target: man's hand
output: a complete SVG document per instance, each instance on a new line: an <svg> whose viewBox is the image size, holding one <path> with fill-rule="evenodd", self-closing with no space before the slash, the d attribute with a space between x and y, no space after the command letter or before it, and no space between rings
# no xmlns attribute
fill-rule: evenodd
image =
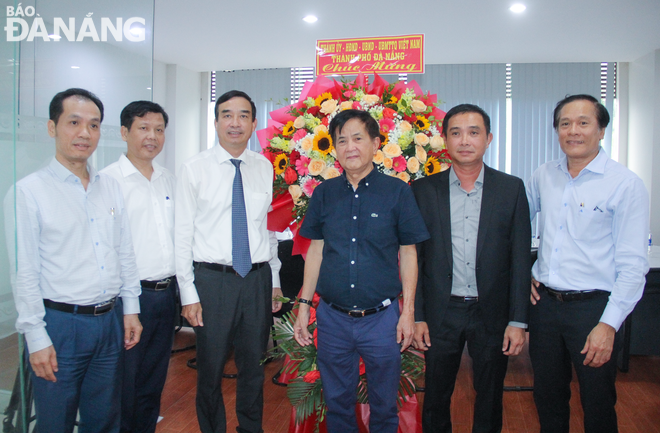
<svg viewBox="0 0 660 433"><path fill-rule="evenodd" d="M30 354L29 360L36 376L55 383L57 380L55 374L58 370L58 365L56 357L56 352L53 346L50 346Z"/></svg>
<svg viewBox="0 0 660 433"><path fill-rule="evenodd" d="M194 327L199 326L203 326L202 313L202 308L200 302L195 303L183 306L182 309L181 315L187 320L190 325Z"/></svg>
<svg viewBox="0 0 660 433"><path fill-rule="evenodd" d="M415 323L413 313L405 311L401 314L397 326L397 343L401 343L401 352L405 351L411 344L415 335Z"/></svg>
<svg viewBox="0 0 660 433"><path fill-rule="evenodd" d="M137 314L129 314L124 316L124 326L125 334L124 339L125 349L128 350L134 347L140 340L141 335L143 328L140 322Z"/></svg>
<svg viewBox="0 0 660 433"><path fill-rule="evenodd" d="M302 346L306 346L313 343L313 335L309 333L308 328L309 324L310 312L310 306L303 304L299 304L299 307L297 317L293 327L294 331L294 337L297 342Z"/></svg>
<svg viewBox="0 0 660 433"><path fill-rule="evenodd" d="M609 361L611 356L616 332L614 328L607 324L600 322L593 329L588 336L584 347L580 354L586 354L583 364L587 366L595 367L599 367Z"/></svg>
<svg viewBox="0 0 660 433"><path fill-rule="evenodd" d="M272 312L274 313L279 311L282 307L282 303L281 301L277 301L274 299L283 297L283 293L280 287L273 287L272 292Z"/></svg>
<svg viewBox="0 0 660 433"><path fill-rule="evenodd" d="M540 296L538 292L538 288L540 283L533 278L532 277L531 284L531 289L530 300L532 304L532 305L536 305L536 303L540 300Z"/></svg>
<svg viewBox="0 0 660 433"><path fill-rule="evenodd" d="M418 350L427 351L429 346L431 345L430 336L428 326L426 322L419 322L415 324L415 333L413 342L413 346Z"/></svg>
<svg viewBox="0 0 660 433"><path fill-rule="evenodd" d="M508 326L505 330L502 349L504 355L510 356L514 356L519 355L521 351L525 342L525 329L523 328L512 326Z"/></svg>

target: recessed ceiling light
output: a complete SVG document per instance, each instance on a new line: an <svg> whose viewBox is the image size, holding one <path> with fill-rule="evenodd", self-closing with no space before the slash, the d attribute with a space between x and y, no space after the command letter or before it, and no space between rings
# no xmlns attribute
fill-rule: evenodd
<svg viewBox="0 0 660 433"><path fill-rule="evenodd" d="M72 69L78 69L81 67L77 66L71 66Z"/></svg>
<svg viewBox="0 0 660 433"><path fill-rule="evenodd" d="M521 13L526 10L526 6L524 4L518 3L516 4L515 4L510 7L510 11L511 11L515 13Z"/></svg>
<svg viewBox="0 0 660 433"><path fill-rule="evenodd" d="M48 38L55 40L60 40L62 36L53 34L48 36L50 37Z"/></svg>
<svg viewBox="0 0 660 433"><path fill-rule="evenodd" d="M305 17L304 16L303 20L308 23L314 23L319 20L318 19L316 16L312 15L309 15Z"/></svg>

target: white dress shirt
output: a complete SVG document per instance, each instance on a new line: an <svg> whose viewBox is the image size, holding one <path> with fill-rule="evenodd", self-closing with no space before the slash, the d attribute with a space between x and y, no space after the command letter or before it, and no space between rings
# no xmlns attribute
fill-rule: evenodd
<svg viewBox="0 0 660 433"><path fill-rule="evenodd" d="M233 157L219 144L212 148L202 152L183 163L177 185L175 213L175 239L176 273L179 283L182 305L200 302L194 283L193 261L232 265L232 192L235 167L230 161ZM272 199L273 166L264 156L250 150L245 150L239 158L242 162L240 166L242 178L247 216L249 241L252 263L269 262L272 270L273 287L280 287L279 272L281 265L277 255L277 240L275 234L267 231L267 215Z"/></svg>
<svg viewBox="0 0 660 433"><path fill-rule="evenodd" d="M122 297L124 314L136 314L140 312L139 303L140 287L128 220L120 188L114 179L98 172L88 164L90 180L86 191L79 178L53 158L49 165L17 182L15 188L16 246L13 242L14 216L14 196L11 190L5 200L6 227L10 258L16 274L12 275L15 302L18 313L17 330L25 335L30 353L52 346L43 318L45 314L43 299L78 305L95 305L109 300L118 295Z"/></svg>
<svg viewBox="0 0 660 433"><path fill-rule="evenodd" d="M609 158L601 147L598 155L573 179L568 171L566 157L542 165L532 176L526 187L532 220L539 213L540 243L537 262L533 266L532 273L535 279L556 290L587 290L598 289L612 292L600 320L618 330L620 326L642 295L648 269L647 244L649 229L649 198L645 186L639 177L623 166Z"/></svg>
<svg viewBox="0 0 660 433"><path fill-rule="evenodd" d="M147 179L131 162L123 153L117 161L100 171L117 179L122 190L126 209L129 219L139 275L141 280L157 281L175 275L174 242L174 194L176 179L172 173L155 162L152 163L153 169L151 180Z"/></svg>

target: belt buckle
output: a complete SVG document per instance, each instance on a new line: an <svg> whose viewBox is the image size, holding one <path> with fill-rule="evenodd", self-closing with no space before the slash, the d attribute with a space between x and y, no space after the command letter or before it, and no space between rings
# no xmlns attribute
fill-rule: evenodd
<svg viewBox="0 0 660 433"><path fill-rule="evenodd" d="M94 306L94 316L99 316L106 313L109 309L108 310L100 311L99 310L105 307L106 307L110 306L114 304L114 300L110 300Z"/></svg>
<svg viewBox="0 0 660 433"><path fill-rule="evenodd" d="M154 290L158 291L162 291L167 289L168 288L171 281L169 278L157 282L155 287Z"/></svg>
<svg viewBox="0 0 660 433"><path fill-rule="evenodd" d="M348 313L349 316L357 318L362 317L364 317L365 313L365 310L349 310Z"/></svg>

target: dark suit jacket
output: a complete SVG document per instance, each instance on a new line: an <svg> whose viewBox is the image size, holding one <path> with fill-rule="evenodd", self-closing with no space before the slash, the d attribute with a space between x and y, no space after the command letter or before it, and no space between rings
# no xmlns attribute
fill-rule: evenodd
<svg viewBox="0 0 660 433"><path fill-rule="evenodd" d="M528 202L522 180L485 166L477 245L477 253L475 270L479 297L479 309L482 319L489 330L502 334L510 321L527 323L529 303L531 274L531 231ZM449 183L449 170L412 182L412 188L431 237L430 239L418 245L419 271L415 307L416 321L427 321L431 335L440 329L451 294L453 261L452 251Z"/></svg>

